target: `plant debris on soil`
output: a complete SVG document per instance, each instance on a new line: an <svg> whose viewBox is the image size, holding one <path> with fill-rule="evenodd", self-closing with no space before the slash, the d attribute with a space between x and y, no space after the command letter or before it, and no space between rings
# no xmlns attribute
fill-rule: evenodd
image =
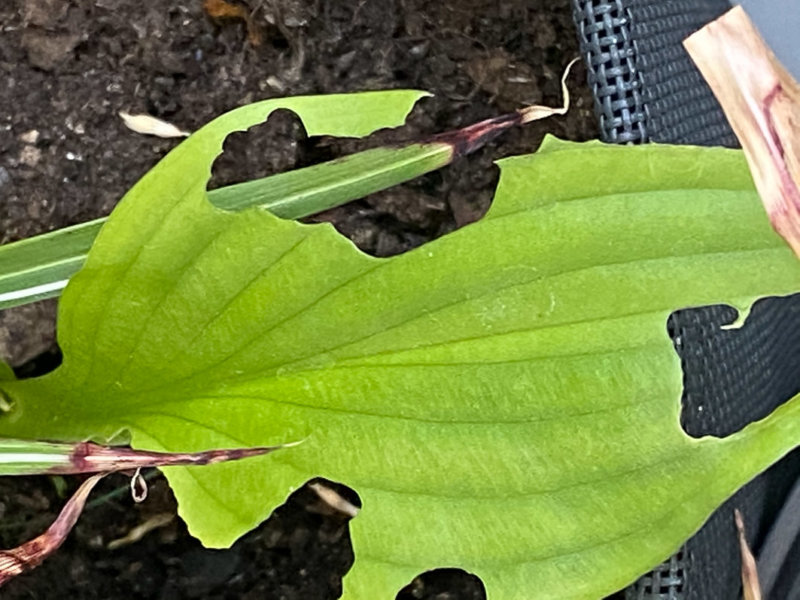
<svg viewBox="0 0 800 600"><path fill-rule="evenodd" d="M578 51L568 1L532 0L287 0L142 2L138 0L5 0L0 8L0 244L107 215L126 190L181 140L153 138L128 130L117 113L149 114L190 132L225 111L248 102L278 96L394 88L427 89L436 95L419 103L405 128L380 132L366 140L307 139L295 116L280 112L263 125L230 137L214 168L210 186L216 187L322 161L389 141L421 139L531 104L560 105L560 73ZM151 475L149 499L139 506L130 499L126 476L114 475L99 484L77 526L61 550L35 570L8 583L2 598L146 599L334 599L341 594L341 578L353 562L346 517L328 507L308 485L295 493L271 518L228 550L204 550L175 515L175 501L162 477ZM546 132L571 140L595 139L597 131L584 71L579 67L568 81L574 99L569 114L512 130L468 159L409 183L313 217L331 222L364 251L379 256L395 255L478 219L488 208L498 176L492 160L535 150ZM0 546L9 549L37 535L49 526L78 480L40 477L0 479ZM0 356L16 367L19 376L42 374L61 360L55 342L55 300L0 312ZM459 570L446 569L418 578L397 596L402 599L477 600L486 597L478 579Z"/></svg>

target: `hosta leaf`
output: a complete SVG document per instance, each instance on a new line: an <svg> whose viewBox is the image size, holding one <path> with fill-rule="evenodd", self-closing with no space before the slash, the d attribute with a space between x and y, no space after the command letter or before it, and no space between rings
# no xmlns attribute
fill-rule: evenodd
<svg viewBox="0 0 800 600"><path fill-rule="evenodd" d="M12 369L8 364L1 360L0 361L0 381L7 380L13 380L15 377L14 373Z"/></svg>
<svg viewBox="0 0 800 600"><path fill-rule="evenodd" d="M769 226L739 153L717 149L580 145L549 141L537 155L503 160L500 187L487 218L416 250L387 260L365 256L326 225L301 225L255 210L229 215L207 204L203 191L210 163L227 131L263 119L264 110L221 118L194 136L139 183L108 221L84 268L63 297L58 334L65 354L63 367L41 379L1 384L15 402L13 414L0 421L0 434L69 439L129 432L135 447L178 452L223 446L301 444L247 462L166 471L190 530L210 546L225 546L264 518L294 489L315 475L343 482L357 489L365 506L351 525L356 562L345 582L345 597L367 600L390 597L420 571L440 566L464 567L483 578L490 599L595 598L619 588L677 548L729 494L800 442L800 400L791 401L766 419L726 439L690 439L679 428L680 366L666 333L666 318L674 308L726 302L745 310L761 294L787 294L800 287L800 267ZM352 108L329 108L336 119Z"/></svg>

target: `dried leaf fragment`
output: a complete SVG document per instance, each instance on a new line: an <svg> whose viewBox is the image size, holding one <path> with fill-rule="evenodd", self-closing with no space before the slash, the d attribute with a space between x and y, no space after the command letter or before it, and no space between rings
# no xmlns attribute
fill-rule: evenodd
<svg viewBox="0 0 800 600"><path fill-rule="evenodd" d="M308 485L317 495L320 499L332 508L341 513L351 518L355 518L359 512L359 508L353 504L332 488L319 482L315 482Z"/></svg>
<svg viewBox="0 0 800 600"><path fill-rule="evenodd" d="M761 600L762 598L759 581L755 558L750 550L746 539L744 521L740 511L737 508L734 512L735 522L737 529L740 548L741 560L741 575L742 579L744 600Z"/></svg>
<svg viewBox="0 0 800 600"><path fill-rule="evenodd" d="M577 62L578 58L574 58L567 66L561 79L563 102L561 107L552 107L540 105L532 105L519 109L514 112L491 118L460 129L435 136L432 141L445 143L453 146L453 157L462 156L469 154L498 136L504 131L512 127L547 118L556 115L564 115L569 109L570 101L569 92L566 82L572 66Z"/></svg>
<svg viewBox="0 0 800 600"><path fill-rule="evenodd" d="M232 19L241 20L245 22L248 35L248 41L254 46L259 46L262 42L261 32L255 23L250 12L244 6L232 3L225 0L205 0L204 5L204 9L208 16L215 19Z"/></svg>
<svg viewBox="0 0 800 600"><path fill-rule="evenodd" d="M147 135L152 135L163 138L188 137L191 133L180 129L172 124L147 114L139 114L133 115L121 110L119 115L127 127L135 132Z"/></svg>
<svg viewBox="0 0 800 600"><path fill-rule="evenodd" d="M146 483L139 472L142 467L156 466L205 465L263 455L271 452L280 447L260 447L203 451L191 453L169 453L142 451L121 447L109 447L87 442L74 444L5 439L0 439L0 458L3 462L6 475L38 474L47 473L53 474L98 473L85 481L67 503L56 520L44 534L16 548L0 552L0 586L10 579L39 565L42 561L59 548L76 522L85 505L87 497L98 481L108 472L136 469L136 473L130 483L135 501L143 501L147 491ZM164 524L160 521L143 524L144 530L130 533L142 537L149 530ZM127 536L117 544L130 543Z"/></svg>
<svg viewBox="0 0 800 600"><path fill-rule="evenodd" d="M16 548L9 550L0 551L0 586L4 585L7 581L20 574L36 567L46 558L61 546L77 521L83 509L88 496L97 483L104 475L98 474L87 479L79 488L66 504L53 524L43 534Z"/></svg>
<svg viewBox="0 0 800 600"><path fill-rule="evenodd" d="M684 45L718 99L745 152L755 183L774 228L800 257L800 144L800 86L782 66L768 47L743 9L735 7L685 40Z"/></svg>

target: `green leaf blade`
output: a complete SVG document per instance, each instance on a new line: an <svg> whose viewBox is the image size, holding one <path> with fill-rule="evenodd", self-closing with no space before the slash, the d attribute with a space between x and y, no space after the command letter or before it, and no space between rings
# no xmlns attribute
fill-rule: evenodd
<svg viewBox="0 0 800 600"><path fill-rule="evenodd" d="M490 598L529 598L531 589L547 598L594 598L614 591L669 554L733 491L798 443L797 399L765 420L725 440L688 438L679 428L680 364L666 333L666 319L674 308L726 302L745 310L760 295L792 293L800 284L800 267L768 225L739 154L722 150L611 148L595 145L561 145L550 141L542 155L506 161L495 203L486 219L404 255L385 260L366 257L328 227L290 223L258 210L232 215L213 210L200 194L179 198L162 217L161 232L141 238L136 219L122 212L63 301L65 366L41 380L2 384L18 409L0 428L19 437L45 431L53 438L108 436L126 428L137 446L161 450L303 443L246 463L167 471L191 531L209 545L227 546L309 478L320 475L355 487L365 506L352 525L356 564L344 582L347 598L387 597L425 568L465 567L484 579ZM600 176L624 166L636 174L615 187ZM136 196L128 210L142 210L148 199Z"/></svg>
<svg viewBox="0 0 800 600"><path fill-rule="evenodd" d="M0 381L12 381L16 378L13 370L8 364L1 360L0 361Z"/></svg>

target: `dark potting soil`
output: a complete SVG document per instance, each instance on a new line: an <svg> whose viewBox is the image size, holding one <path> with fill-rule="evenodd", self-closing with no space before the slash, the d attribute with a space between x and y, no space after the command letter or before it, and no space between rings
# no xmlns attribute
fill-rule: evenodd
<svg viewBox="0 0 800 600"><path fill-rule="evenodd" d="M124 192L178 142L135 134L123 126L117 111L147 112L191 131L222 112L247 102L275 96L393 88L429 89L436 95L419 103L405 129L381 132L366 140L307 139L297 118L281 113L249 132L230 136L225 153L214 165L214 187L328 159L386 141L413 140L458 127L532 103L561 104L559 78L566 63L578 53L567 1L509 0L250 0L251 33L241 20L214 20L204 10L202 0L3 0L0 13L0 244L107 215ZM341 593L341 579L353 561L346 520L324 506L308 488L301 489L267 521L226 551L206 550L187 533L165 481L154 472L148 501L136 506L125 491L128 481L123 475L105 478L63 549L37 569L12 581L1 591L4 599L330 599ZM488 207L498 175L493 159L533 151L547 132L576 141L598 136L581 68L569 79L574 101L569 115L515 129L473 156L443 170L321 215L369 254L395 255L479 218ZM55 517L76 481L40 477L0 479L0 547L12 547L41 533ZM0 357L11 362L21 376L43 373L59 363L55 340L55 300L0 312ZM413 581L399 596L404 599L471 600L485 597L478 579L459 571L446 570ZM116 542L142 527L149 530L138 539Z"/></svg>

